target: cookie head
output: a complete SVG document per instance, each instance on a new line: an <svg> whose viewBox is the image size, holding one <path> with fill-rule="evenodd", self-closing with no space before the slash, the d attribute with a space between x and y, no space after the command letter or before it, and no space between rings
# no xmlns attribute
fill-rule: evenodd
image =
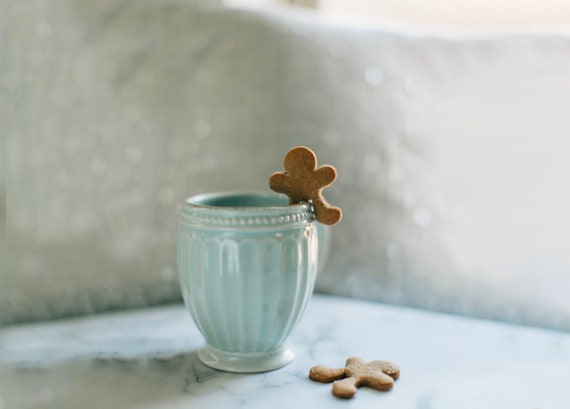
<svg viewBox="0 0 570 409"><path fill-rule="evenodd" d="M315 153L307 147L294 147L286 155L284 161L284 166L285 172L293 177L304 177L314 171L317 167L317 159Z"/></svg>

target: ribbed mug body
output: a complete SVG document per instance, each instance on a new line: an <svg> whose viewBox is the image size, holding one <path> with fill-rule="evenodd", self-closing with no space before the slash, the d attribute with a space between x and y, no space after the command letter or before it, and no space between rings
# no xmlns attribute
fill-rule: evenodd
<svg viewBox="0 0 570 409"><path fill-rule="evenodd" d="M199 356L204 361L204 354L210 355L210 361L228 361L245 360L255 367L255 361L276 354L282 354L284 344L301 317L314 288L318 248L315 221L309 204L283 205L283 199L279 196L259 194L222 193L202 195L191 198L183 205L179 221L178 248L179 277L184 301L207 344L208 351ZM207 362L211 366L232 370L218 365Z"/></svg>

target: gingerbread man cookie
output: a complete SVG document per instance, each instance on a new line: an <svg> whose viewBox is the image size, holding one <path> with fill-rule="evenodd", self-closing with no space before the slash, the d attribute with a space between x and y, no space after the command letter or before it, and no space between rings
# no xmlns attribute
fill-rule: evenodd
<svg viewBox="0 0 570 409"><path fill-rule="evenodd" d="M317 160L316 156L312 150L306 147L300 146L290 150L285 157L284 164L285 172L275 172L270 178L270 185L271 189L277 192L286 194L289 198L291 204L306 202L311 202L313 206L316 220L324 224L331 225L336 224L342 218L342 212L340 208L329 205L324 198L321 191L332 184L337 175L335 167L326 165L317 167Z"/></svg>
<svg viewBox="0 0 570 409"><path fill-rule="evenodd" d="M327 368L320 366L315 366L310 369L309 378L315 381L327 383L335 381L333 384L332 392L336 397L343 398L353 398L359 386L367 386L382 391L387 391L392 388L395 380L399 378L400 372L398 365L388 361L381 360L373 361L368 363L360 358L353 357L346 360L346 368Z"/></svg>

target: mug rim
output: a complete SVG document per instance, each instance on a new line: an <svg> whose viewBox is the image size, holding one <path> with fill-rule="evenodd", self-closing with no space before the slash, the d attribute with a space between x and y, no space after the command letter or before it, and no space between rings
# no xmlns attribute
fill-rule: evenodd
<svg viewBox="0 0 570 409"><path fill-rule="evenodd" d="M308 224L315 221L312 204L308 202L290 205L287 196L275 193L243 191L228 191L224 192L204 193L187 198L181 209L179 219L179 226L193 227L200 226L215 229L235 230L269 228L289 228ZM232 206L232 198L243 205ZM214 205L215 201L220 201L221 205ZM264 201L270 200L266 206ZM276 201L282 205L274 204ZM257 200L260 205L255 205Z"/></svg>
<svg viewBox="0 0 570 409"><path fill-rule="evenodd" d="M289 204L277 205L249 205L245 206L233 205L221 205L205 204L204 202L218 199L243 198L250 197L254 198L277 199L289 199L286 195L277 193L261 191L242 191L235 190L231 191L221 191L197 194L189 197L184 201L184 205L194 208L207 210L238 211L273 210L281 210L285 209L303 211L311 211L311 203L305 202L294 204Z"/></svg>

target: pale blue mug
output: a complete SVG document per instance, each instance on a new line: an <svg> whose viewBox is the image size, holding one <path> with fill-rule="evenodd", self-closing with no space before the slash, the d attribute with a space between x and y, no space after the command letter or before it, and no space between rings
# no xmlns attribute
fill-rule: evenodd
<svg viewBox="0 0 570 409"><path fill-rule="evenodd" d="M234 372L263 372L281 367L294 360L294 353L286 341L298 323L312 294L317 273L317 260L324 257L328 243L328 230L315 222L311 206L307 203L290 205L286 196L260 193L226 193L201 194L190 198L182 206L179 221L178 244L178 269L183 298L198 328L206 340L206 346L198 352L199 359L209 367Z"/></svg>

